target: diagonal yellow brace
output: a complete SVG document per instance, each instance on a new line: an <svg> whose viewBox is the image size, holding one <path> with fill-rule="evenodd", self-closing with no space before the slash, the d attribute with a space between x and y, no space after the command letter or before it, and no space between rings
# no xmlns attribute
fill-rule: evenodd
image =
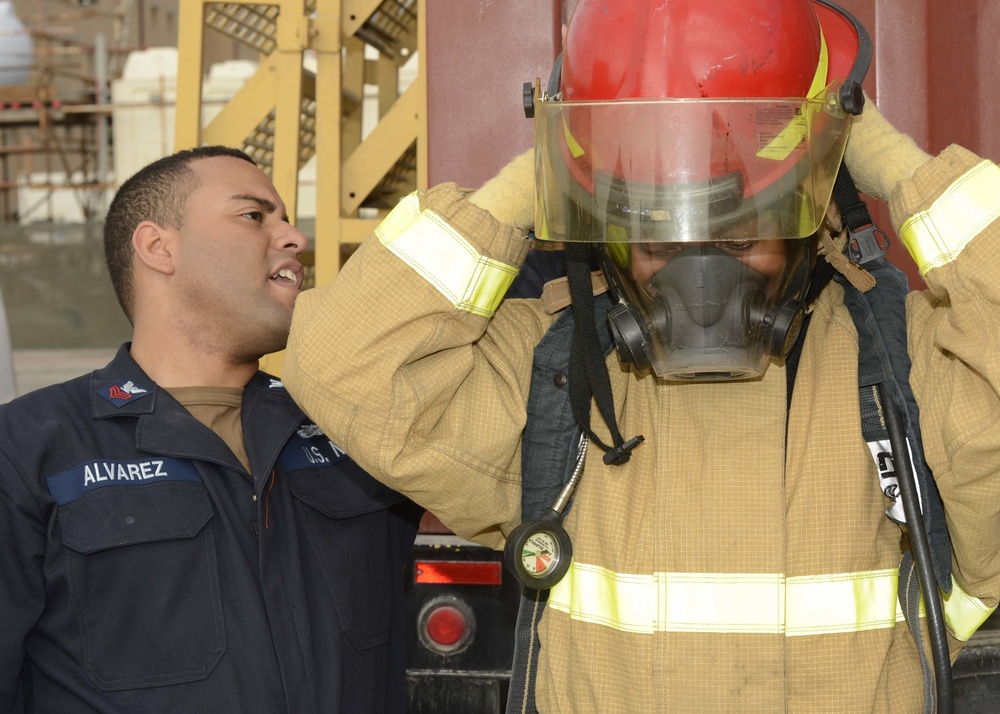
<svg viewBox="0 0 1000 714"><path fill-rule="evenodd" d="M364 142L355 149L344 163L341 203L343 214L350 214L357 210L361 203L391 168L395 162L418 137L422 104L419 85L411 85L376 126Z"/></svg>
<svg viewBox="0 0 1000 714"><path fill-rule="evenodd" d="M358 30L371 16L381 5L382 0L343 0L342 9L344 33L349 36L354 35Z"/></svg>
<svg viewBox="0 0 1000 714"><path fill-rule="evenodd" d="M232 145L234 137L246 137L258 126L261 121L274 107L274 100L277 91L278 79L276 62L269 56L263 60L255 73L226 104L219 113L202 131L202 142L207 145L218 144Z"/></svg>

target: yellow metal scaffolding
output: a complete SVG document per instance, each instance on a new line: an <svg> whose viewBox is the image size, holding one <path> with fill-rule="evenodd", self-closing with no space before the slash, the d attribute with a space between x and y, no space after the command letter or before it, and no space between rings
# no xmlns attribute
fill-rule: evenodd
<svg viewBox="0 0 1000 714"><path fill-rule="evenodd" d="M425 0L278 0L272 3L180 0L178 43L179 56L175 145L177 150L211 143L241 147L268 173L287 206L291 221L296 219L299 168L315 154L316 160L315 285L330 281L338 273L343 255L372 231L380 219L404 194L427 185L427 106L424 62ZM204 34L209 27L261 52L259 69L209 124L201 126ZM363 85L378 86L378 121L369 135L362 140ZM399 69L416 51L418 58L417 76L404 93L399 94ZM303 67L306 53L315 53L315 73ZM377 49L378 59L365 59L365 45Z"/></svg>

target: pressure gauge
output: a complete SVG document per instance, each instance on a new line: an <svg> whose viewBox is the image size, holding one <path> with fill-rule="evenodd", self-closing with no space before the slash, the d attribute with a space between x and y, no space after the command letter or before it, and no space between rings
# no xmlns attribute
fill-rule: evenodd
<svg viewBox="0 0 1000 714"><path fill-rule="evenodd" d="M508 568L524 586L534 589L549 589L563 578L569 567L572 555L572 545L569 537L561 523L561 515L550 510L543 518L523 523L513 530L507 540L504 558Z"/></svg>
<svg viewBox="0 0 1000 714"><path fill-rule="evenodd" d="M525 587L540 590L551 588L562 579L568 570L572 559L572 544L568 534L562 524L564 511L567 507L578 483L583 469L589 441L585 434L580 434L575 468L552 506L537 519L524 522L515 528L507 539L504 551L504 560L507 567Z"/></svg>
<svg viewBox="0 0 1000 714"><path fill-rule="evenodd" d="M539 530L532 533L521 547L521 567L534 578L541 578L548 574L559 561L559 542L549 530Z"/></svg>

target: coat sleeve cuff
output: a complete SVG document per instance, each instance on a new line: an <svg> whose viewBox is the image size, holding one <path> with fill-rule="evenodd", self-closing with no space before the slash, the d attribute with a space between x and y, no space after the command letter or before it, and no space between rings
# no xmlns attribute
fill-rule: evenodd
<svg viewBox="0 0 1000 714"><path fill-rule="evenodd" d="M890 200L890 211L894 227L923 275L932 269L952 262L971 241L1000 216L1000 167L959 146L951 146L934 159L919 167L912 178L899 182Z"/></svg>
<svg viewBox="0 0 1000 714"><path fill-rule="evenodd" d="M531 244L522 229L500 222L489 211L470 202L466 193L452 183L445 183L419 193L421 209L435 212L477 249L491 258L505 262L519 269Z"/></svg>
<svg viewBox="0 0 1000 714"><path fill-rule="evenodd" d="M454 184L445 184L426 191L419 191L409 195L399 202L377 228L375 234L382 245L419 274L449 300L455 308L488 318L494 315L518 271L530 244L518 229L498 222L489 212L467 201Z"/></svg>

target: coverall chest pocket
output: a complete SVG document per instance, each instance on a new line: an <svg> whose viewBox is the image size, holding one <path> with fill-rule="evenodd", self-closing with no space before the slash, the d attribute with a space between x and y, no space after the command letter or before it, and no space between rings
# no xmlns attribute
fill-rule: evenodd
<svg viewBox="0 0 1000 714"><path fill-rule="evenodd" d="M201 483L166 482L139 486L117 486L99 489L61 508L58 517L66 550L66 570L73 606L81 632L84 662L88 674L97 687L106 691L159 686L205 679L225 652L226 642L215 546L211 525L212 507Z"/></svg>
<svg viewBox="0 0 1000 714"><path fill-rule="evenodd" d="M342 629L357 651L387 644L389 637L394 587L399 576L392 573L392 563L399 561L391 555L399 547L392 541L389 507L402 500L401 496L378 483L352 462L346 461L331 469L303 470L288 474L290 488L310 542L322 566L324 579L334 600Z"/></svg>

